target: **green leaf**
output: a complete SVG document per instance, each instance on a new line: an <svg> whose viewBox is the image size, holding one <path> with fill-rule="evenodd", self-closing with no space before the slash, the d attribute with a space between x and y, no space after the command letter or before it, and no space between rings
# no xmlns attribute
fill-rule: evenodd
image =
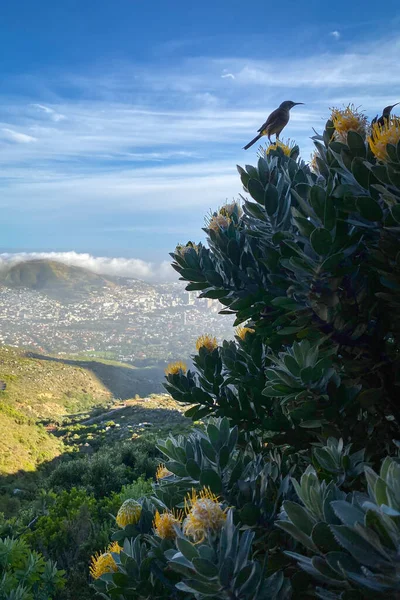
<svg viewBox="0 0 400 600"><path fill-rule="evenodd" d="M311 536L312 531L315 524L315 521L303 507L298 504L294 502L288 501L283 502L283 507L289 518L296 527L308 536Z"/></svg>
<svg viewBox="0 0 400 600"><path fill-rule="evenodd" d="M246 503L243 507L240 512L240 519L243 524L251 526L254 526L257 522L260 516L260 511L259 507L251 503Z"/></svg>
<svg viewBox="0 0 400 600"><path fill-rule="evenodd" d="M218 568L210 561L206 559L202 558L194 558L192 562L196 570L199 574L203 576L212 578L218 575Z"/></svg>
<svg viewBox="0 0 400 600"><path fill-rule="evenodd" d="M187 477L188 474L184 465L178 462L174 461L168 461L166 464L167 468L174 474L180 477Z"/></svg>
<svg viewBox="0 0 400 600"><path fill-rule="evenodd" d="M191 459L189 459L186 463L185 467L187 472L189 476L196 480L199 480L201 470L199 466L195 460Z"/></svg>
<svg viewBox="0 0 400 600"><path fill-rule="evenodd" d="M357 198L356 203L357 209L360 213L362 217L370 221L380 221L383 216L382 210L379 205L375 200L369 196L362 196Z"/></svg>
<svg viewBox="0 0 400 600"><path fill-rule="evenodd" d="M222 490L222 482L220 477L217 472L212 469L202 469L200 477L200 482L201 486L210 487L211 491L215 494L219 494Z"/></svg>
<svg viewBox="0 0 400 600"><path fill-rule="evenodd" d="M278 209L279 203L279 194L277 188L272 184L268 184L265 188L264 201L265 208L267 213L270 217L274 215Z"/></svg>
<svg viewBox="0 0 400 600"><path fill-rule="evenodd" d="M224 445L220 450L219 453L219 458L218 460L220 468L223 469L225 468L229 461L230 456L230 452L228 446Z"/></svg>
<svg viewBox="0 0 400 600"><path fill-rule="evenodd" d="M328 230L322 228L319 229L315 229L312 233L310 237L310 242L313 249L318 255L325 255L329 253L332 245L332 239L331 235Z"/></svg>
<svg viewBox="0 0 400 600"><path fill-rule="evenodd" d="M247 189L252 197L257 202L262 205L264 205L264 188L262 184L256 179L251 178L248 183Z"/></svg>
<svg viewBox="0 0 400 600"><path fill-rule="evenodd" d="M209 441L205 438L201 438L200 443L202 450L204 454L210 461L215 462L216 462L216 451Z"/></svg>
<svg viewBox="0 0 400 600"><path fill-rule="evenodd" d="M318 185L314 185L310 190L310 203L315 213L319 219L323 222L324 218L325 211L326 193L324 189Z"/></svg>
<svg viewBox="0 0 400 600"><path fill-rule="evenodd" d="M217 287L222 287L224 282L223 281L222 277L216 272L215 271L207 270L205 273L206 278L209 283Z"/></svg>
<svg viewBox="0 0 400 600"><path fill-rule="evenodd" d="M351 151L354 156L365 158L366 156L366 147L365 140L355 131L351 130L347 132L347 144Z"/></svg>
<svg viewBox="0 0 400 600"><path fill-rule="evenodd" d="M195 546L187 540L183 538L178 536L176 539L176 544L178 549L181 553L187 560L191 561L195 558L198 558L199 556L198 552Z"/></svg>

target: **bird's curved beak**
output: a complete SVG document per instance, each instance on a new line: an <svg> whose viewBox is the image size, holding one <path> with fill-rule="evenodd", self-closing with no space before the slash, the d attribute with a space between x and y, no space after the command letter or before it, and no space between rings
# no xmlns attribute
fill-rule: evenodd
<svg viewBox="0 0 400 600"><path fill-rule="evenodd" d="M395 104L391 106L391 111L396 105L400 104L400 102L396 103Z"/></svg>
<svg viewBox="0 0 400 600"><path fill-rule="evenodd" d="M304 103L300 102L295 102L294 105L304 105Z"/></svg>

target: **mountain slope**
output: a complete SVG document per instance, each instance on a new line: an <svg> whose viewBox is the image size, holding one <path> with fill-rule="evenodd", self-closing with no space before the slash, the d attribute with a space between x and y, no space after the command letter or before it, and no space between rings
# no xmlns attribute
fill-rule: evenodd
<svg viewBox="0 0 400 600"><path fill-rule="evenodd" d="M92 291L96 289L107 287L115 287L118 281L112 277L108 277L97 274L83 268L74 266L70 266L60 262L49 260L29 260L14 265L0 275L0 284L8 287L19 288L26 288L44 292L50 295L54 295L63 298Z"/></svg>
<svg viewBox="0 0 400 600"><path fill-rule="evenodd" d="M19 349L8 347L0 347L0 380L4 382L6 388L0 392L0 474L11 474L21 470L33 470L42 460L50 460L59 454L61 450L60 442L41 425L39 421L57 422L67 415L85 414L96 406L110 407L114 398L133 398L135 394L144 395L160 390L160 383L153 378L156 374L150 369L136 369L127 364L62 358L29 354Z"/></svg>

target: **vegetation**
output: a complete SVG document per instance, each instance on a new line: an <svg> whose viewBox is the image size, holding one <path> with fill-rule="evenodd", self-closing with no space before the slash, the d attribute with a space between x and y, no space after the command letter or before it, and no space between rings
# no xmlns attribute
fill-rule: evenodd
<svg viewBox="0 0 400 600"><path fill-rule="evenodd" d="M274 600L318 598L325 600L400 599L400 413L396 394L400 383L399 342L400 121L393 117L382 127L371 128L364 115L351 107L334 109L323 134L314 136L316 151L309 166L299 158L299 147L279 142L261 150L257 167L238 168L247 197L224 206L206 220L208 247L190 242L174 250L173 265L192 291L197 290L202 297L219 299L225 312L236 315L236 339L219 345L207 332L198 339L192 371L181 360L168 366L165 386L176 402L168 413L166 406L153 407L161 419L155 425L142 420L133 431L123 419L145 409L144 401L117 411L95 414L79 422L64 423L61 430L67 452L43 477L40 490L12 517L0 519L0 537L4 546L21 543L38 564L49 558L66 571L67 584L63 590L46 590L46 598L81 599L156 600ZM185 406L196 427L189 430L177 406ZM1 566L16 579L22 573L0 559ZM61 587L62 575L51 566L54 579ZM41 598L41 585L25 598Z"/></svg>
<svg viewBox="0 0 400 600"><path fill-rule="evenodd" d="M397 391L400 380L399 357L399 322L400 120L394 117L372 130L364 115L351 107L334 109L323 134L314 136L316 151L309 166L298 158L298 147L276 143L261 151L257 167L238 168L247 196L213 213L207 222L208 247L190 242L173 253L173 266L188 283L187 290L198 290L203 297L220 299L225 312L236 315L237 340L217 346L212 335L199 338L193 372L180 361L166 370L166 388L176 400L190 406L186 414L193 419L206 419L206 426L187 435L171 435L157 443L166 463L158 469L152 495L125 501L109 545L92 559L93 586L105 599L181 599L250 600L298 598L349 599L400 597L400 466L398 434L400 422Z"/></svg>

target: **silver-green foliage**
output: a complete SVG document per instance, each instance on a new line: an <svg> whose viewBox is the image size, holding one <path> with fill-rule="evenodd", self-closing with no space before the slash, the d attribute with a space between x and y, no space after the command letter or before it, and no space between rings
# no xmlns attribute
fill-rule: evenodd
<svg viewBox="0 0 400 600"><path fill-rule="evenodd" d="M344 493L332 482L320 481L313 467L309 467L299 481L292 481L301 503L287 501L283 503L284 519L277 522L277 526L287 532L305 548L306 554L288 551L287 554L296 560L301 568L329 588L338 589L338 596L319 588L318 596L326 600L335 597L351 597L347 595L351 590L361 598L385 597L400 598L400 460L388 457L382 463L379 476L369 467L364 467L369 493Z"/></svg>

